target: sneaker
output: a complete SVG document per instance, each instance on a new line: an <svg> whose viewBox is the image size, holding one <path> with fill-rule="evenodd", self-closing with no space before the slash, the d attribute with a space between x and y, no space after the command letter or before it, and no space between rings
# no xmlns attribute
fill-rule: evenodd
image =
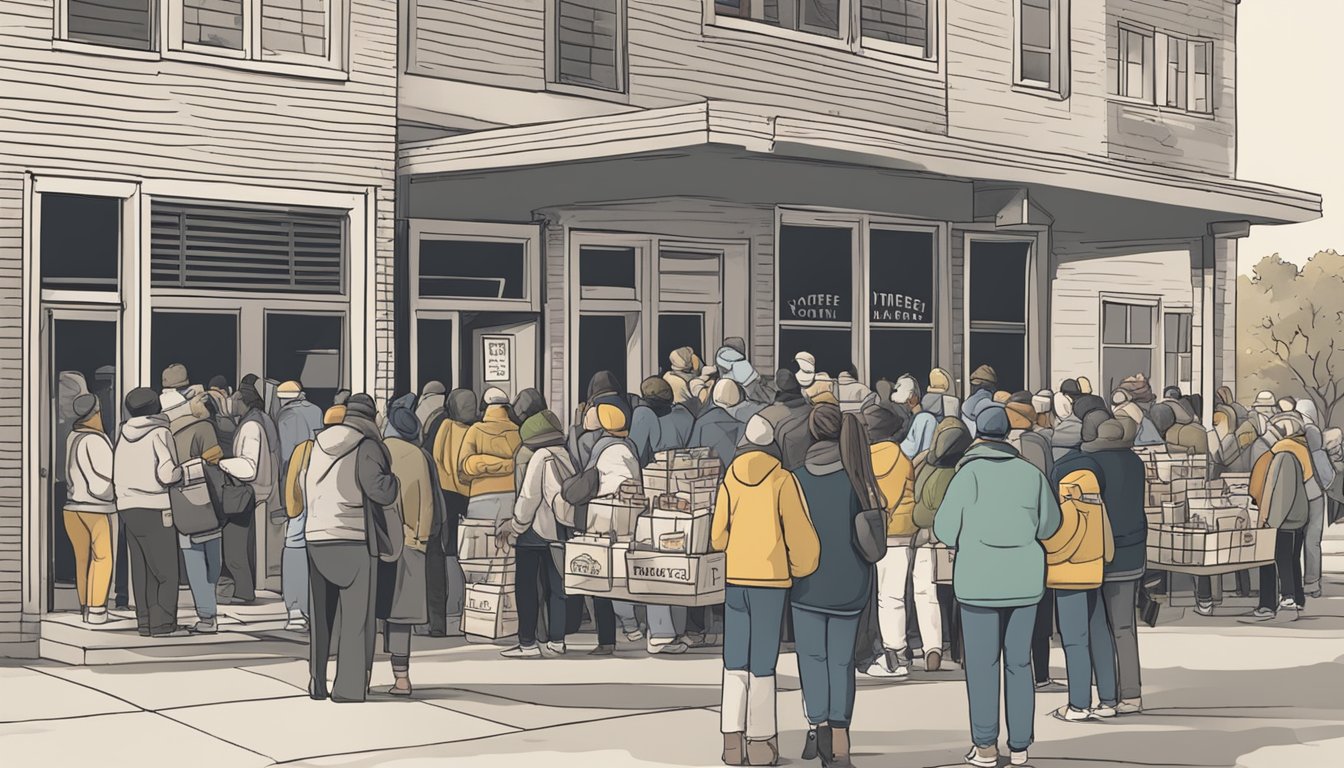
<svg viewBox="0 0 1344 768"><path fill-rule="evenodd" d="M612 656L615 652L615 645L605 645L599 644L587 654L590 656Z"/></svg>
<svg viewBox="0 0 1344 768"><path fill-rule="evenodd" d="M1035 683L1035 689L1038 691L1051 691L1064 689L1067 687L1062 683L1053 679L1048 679L1045 681Z"/></svg>
<svg viewBox="0 0 1344 768"><path fill-rule="evenodd" d="M501 651L500 655L506 658L529 659L542 658L542 653L538 646L534 645L528 646L520 646Z"/></svg>
<svg viewBox="0 0 1344 768"><path fill-rule="evenodd" d="M1010 754L1010 765L1017 766L1027 766L1029 758L1027 750L1022 750L1020 751L1012 751Z"/></svg>
<svg viewBox="0 0 1344 768"><path fill-rule="evenodd" d="M1280 608L1285 609L1298 610L1297 604L1293 598L1283 598L1280 603Z"/></svg>
<svg viewBox="0 0 1344 768"><path fill-rule="evenodd" d="M216 634L218 631L218 624L216 616L211 618L199 620L190 630L193 634Z"/></svg>
<svg viewBox="0 0 1344 768"><path fill-rule="evenodd" d="M1139 714L1143 711L1141 699L1133 699L1131 700L1123 700L1115 706L1116 715L1128 715Z"/></svg>
<svg viewBox="0 0 1344 768"><path fill-rule="evenodd" d="M871 664L864 672L866 675L877 678L906 678L909 674L909 667L902 663L900 655L895 651L889 650Z"/></svg>
<svg viewBox="0 0 1344 768"><path fill-rule="evenodd" d="M150 632L148 636L156 638L171 638L186 637L191 634L190 630L184 626L179 626L174 629L166 632Z"/></svg>
<svg viewBox="0 0 1344 768"><path fill-rule="evenodd" d="M1199 615L1208 617L1213 615L1214 609L1213 603L1197 602L1195 609L1196 613Z"/></svg>
<svg viewBox="0 0 1344 768"><path fill-rule="evenodd" d="M1273 609L1261 607L1255 610L1252 615L1252 618L1259 621L1268 621L1274 619L1278 613Z"/></svg>
<svg viewBox="0 0 1344 768"><path fill-rule="evenodd" d="M1322 597L1322 591L1320 588L1316 588L1307 592L1306 593L1306 597L1314 599L1318 599Z"/></svg>
<svg viewBox="0 0 1344 768"><path fill-rule="evenodd" d="M564 642L546 642L540 649L543 656L552 657L556 657L565 655L567 651L566 646Z"/></svg>
<svg viewBox="0 0 1344 768"><path fill-rule="evenodd" d="M307 633L309 627L307 619L301 615L289 618L284 628L285 631L300 633Z"/></svg>
<svg viewBox="0 0 1344 768"><path fill-rule="evenodd" d="M967 764L981 768L997 768L999 759L999 753L996 745L985 747L975 746L966 755L965 760Z"/></svg>
<svg viewBox="0 0 1344 768"><path fill-rule="evenodd" d="M686 653L689 647L685 644L674 640L656 645L651 642L647 643L647 650L650 655L677 655Z"/></svg>
<svg viewBox="0 0 1344 768"><path fill-rule="evenodd" d="M1052 716L1056 719L1067 722L1086 722L1094 719L1093 712L1086 710L1079 710L1068 706L1064 706L1052 712Z"/></svg>
<svg viewBox="0 0 1344 768"><path fill-rule="evenodd" d="M625 634L626 639L631 642L638 642L644 640L645 636L642 630L637 628L637 629L627 632Z"/></svg>
<svg viewBox="0 0 1344 768"><path fill-rule="evenodd" d="M107 623L108 619L108 614L106 608L90 608L85 619L88 624L95 625L99 625Z"/></svg>
<svg viewBox="0 0 1344 768"><path fill-rule="evenodd" d="M942 654L940 650L935 649L928 652L925 656L925 664L927 672L938 672L941 668L942 658Z"/></svg>
<svg viewBox="0 0 1344 768"><path fill-rule="evenodd" d="M1119 714L1116 705L1108 705L1102 704L1090 710L1093 717L1104 720L1114 718Z"/></svg>

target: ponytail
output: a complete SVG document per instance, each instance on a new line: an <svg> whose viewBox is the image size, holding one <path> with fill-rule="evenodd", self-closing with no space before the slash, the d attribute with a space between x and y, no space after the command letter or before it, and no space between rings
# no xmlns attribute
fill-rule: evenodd
<svg viewBox="0 0 1344 768"><path fill-rule="evenodd" d="M868 435L862 424L854 413L845 413L842 418L839 439L841 461L853 489L865 509L886 509L887 502L875 478L872 466Z"/></svg>

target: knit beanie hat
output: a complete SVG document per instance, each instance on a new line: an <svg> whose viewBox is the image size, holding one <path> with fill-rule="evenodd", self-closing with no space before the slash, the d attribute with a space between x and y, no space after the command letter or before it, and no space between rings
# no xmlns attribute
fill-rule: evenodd
<svg viewBox="0 0 1344 768"><path fill-rule="evenodd" d="M996 372L991 366L982 364L973 371L970 378L970 382L973 386L984 385L997 386L998 381Z"/></svg>
<svg viewBox="0 0 1344 768"><path fill-rule="evenodd" d="M595 402L600 396L608 394L616 394L619 390L619 385L615 374L609 371L599 371L593 375L590 380L587 392L587 402Z"/></svg>
<svg viewBox="0 0 1344 768"><path fill-rule="evenodd" d="M641 384L640 390L641 396L647 399L663 401L670 403L673 399L673 394L671 386L665 379L660 376L653 376L645 379Z"/></svg>
<svg viewBox="0 0 1344 768"><path fill-rule="evenodd" d="M759 413L752 416L746 423L743 434L743 441L747 444L763 447L769 446L774 442L775 434L773 424L764 416Z"/></svg>
<svg viewBox="0 0 1344 768"><path fill-rule="evenodd" d="M1031 404L1038 415L1052 413L1054 402L1054 393L1048 389L1042 389L1031 398Z"/></svg>
<svg viewBox="0 0 1344 768"><path fill-rule="evenodd" d="M951 376L949 372L941 368L933 368L929 375L929 384L927 392L933 394L948 394L951 388Z"/></svg>
<svg viewBox="0 0 1344 768"><path fill-rule="evenodd" d="M1083 417L1082 424L1081 436L1084 443L1091 442L1098 439L1099 429L1103 424L1111 419L1110 415L1103 410L1094 410L1089 412Z"/></svg>
<svg viewBox="0 0 1344 768"><path fill-rule="evenodd" d="M447 391L445 386L441 381L431 380L423 385L421 393L422 397L430 395L445 395Z"/></svg>
<svg viewBox="0 0 1344 768"><path fill-rule="evenodd" d="M165 368L162 374L161 381L162 387L166 389L173 389L187 386L190 383L188 375L187 368L182 363L174 363Z"/></svg>
<svg viewBox="0 0 1344 768"><path fill-rule="evenodd" d="M343 422L346 416L346 405L343 404L339 405L334 405L323 413L323 425L330 426L340 424Z"/></svg>
<svg viewBox="0 0 1344 768"><path fill-rule="evenodd" d="M722 379L715 383L712 394L713 403L722 408L730 408L741 403L743 398L742 388L735 382L728 379Z"/></svg>
<svg viewBox="0 0 1344 768"><path fill-rule="evenodd" d="M726 337L723 342L723 346L732 349L745 356L747 351L747 346L743 337Z"/></svg>
<svg viewBox="0 0 1344 768"><path fill-rule="evenodd" d="M809 415L808 422L809 432L816 441L838 440L840 434L842 419L842 413L838 405L831 403L822 403L815 406Z"/></svg>
<svg viewBox="0 0 1344 768"><path fill-rule="evenodd" d="M1077 379L1069 378L1060 383L1059 393L1065 395L1071 399L1083 394Z"/></svg>
<svg viewBox="0 0 1344 768"><path fill-rule="evenodd" d="M510 405L510 400L507 394L501 389L497 387L489 387L483 394L482 400L484 404L488 406L503 405Z"/></svg>
<svg viewBox="0 0 1344 768"><path fill-rule="evenodd" d="M549 410L544 410L526 419L520 429L520 439L524 446L534 449L563 443L565 437L563 427L558 416Z"/></svg>
<svg viewBox="0 0 1344 768"><path fill-rule="evenodd" d="M418 418L412 410L398 404L388 412L388 422L396 432L398 436L405 440L413 441L420 436L420 423Z"/></svg>
<svg viewBox="0 0 1344 768"><path fill-rule="evenodd" d="M363 418L371 421L376 418L377 413L375 404L371 396L363 393L351 395L345 404L347 418Z"/></svg>
<svg viewBox="0 0 1344 768"><path fill-rule="evenodd" d="M602 429L613 434L622 435L628 432L630 417L628 407L623 398L612 396L598 400L596 412L597 420Z"/></svg>
<svg viewBox="0 0 1344 768"><path fill-rule="evenodd" d="M1007 404L1010 400L1012 393L1005 390L997 390L992 396L992 401L1001 404Z"/></svg>
<svg viewBox="0 0 1344 768"><path fill-rule="evenodd" d="M1078 377L1077 381L1078 383L1079 389L1082 394L1092 394L1093 390L1090 380L1086 377Z"/></svg>
<svg viewBox="0 0 1344 768"><path fill-rule="evenodd" d="M875 443L894 439L904 426L904 420L901 414L893 409L876 404L871 404L862 409L860 414L862 422L868 433L870 442Z"/></svg>
<svg viewBox="0 0 1344 768"><path fill-rule="evenodd" d="M780 393L801 394L801 387L795 374L791 371L787 369L781 368L776 372L775 379L775 385L776 391Z"/></svg>
<svg viewBox="0 0 1344 768"><path fill-rule="evenodd" d="M1034 407L1030 404L1018 402L1010 402L1005 406L1011 429L1029 430L1033 427L1037 414Z"/></svg>
<svg viewBox="0 0 1344 768"><path fill-rule="evenodd" d="M694 373L698 371L699 365L699 361L692 347L687 346L673 350L669 355L670 370L686 373Z"/></svg>
<svg viewBox="0 0 1344 768"><path fill-rule="evenodd" d="M99 401L97 396L87 393L76 396L72 403L72 407L74 418L76 422L82 421L88 417L99 408Z"/></svg>
<svg viewBox="0 0 1344 768"><path fill-rule="evenodd" d="M132 417L155 415L161 412L159 395L151 389L143 387L138 387L127 393L124 402L126 410Z"/></svg>
<svg viewBox="0 0 1344 768"><path fill-rule="evenodd" d="M1006 409L1002 405L995 404L987 407L976 416L976 432L978 437L994 440L1001 440L1007 436L1011 428Z"/></svg>

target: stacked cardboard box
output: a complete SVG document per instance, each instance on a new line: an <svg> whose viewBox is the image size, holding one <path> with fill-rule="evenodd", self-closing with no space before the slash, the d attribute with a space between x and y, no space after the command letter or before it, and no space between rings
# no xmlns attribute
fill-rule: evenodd
<svg viewBox="0 0 1344 768"><path fill-rule="evenodd" d="M479 583L467 585L462 627L463 634L494 640L518 634L518 617L515 601L515 591L513 586Z"/></svg>
<svg viewBox="0 0 1344 768"><path fill-rule="evenodd" d="M937 543L931 546L933 561L933 583L938 584L952 584L955 555L955 551L943 544Z"/></svg>
<svg viewBox="0 0 1344 768"><path fill-rule="evenodd" d="M1207 566L1242 564L1251 567L1272 561L1276 531L1268 528L1211 529L1190 525L1162 525L1150 529L1146 556L1150 563L1160 565Z"/></svg>
<svg viewBox="0 0 1344 768"><path fill-rule="evenodd" d="M687 494L663 494L656 498L652 509L640 517L636 525L635 544L637 549L680 554L700 555L710 553L710 533L712 508L707 506L695 507Z"/></svg>
<svg viewBox="0 0 1344 768"><path fill-rule="evenodd" d="M712 495L716 489L722 466L711 449L698 448L667 451L656 453L653 461L642 470L645 494L654 495L684 493L691 495L697 506L701 506L708 496L708 505L712 505Z"/></svg>
<svg viewBox="0 0 1344 768"><path fill-rule="evenodd" d="M580 535L565 542L563 577L567 594L609 596L613 591L620 592L625 589L625 556L630 543L617 541L608 536Z"/></svg>
<svg viewBox="0 0 1344 768"><path fill-rule="evenodd" d="M648 551L631 551L626 555L629 593L655 604L661 602L658 598L678 598L692 601L697 605L711 605L723 602L726 580L726 557L722 552L700 555L678 554Z"/></svg>

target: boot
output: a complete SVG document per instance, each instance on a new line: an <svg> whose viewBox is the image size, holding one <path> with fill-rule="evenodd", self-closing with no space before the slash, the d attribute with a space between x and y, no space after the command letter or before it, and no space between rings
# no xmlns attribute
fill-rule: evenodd
<svg viewBox="0 0 1344 768"><path fill-rule="evenodd" d="M819 755L819 749L818 745L819 733L817 727L809 727L806 737L804 749L801 758L808 761L817 759Z"/></svg>
<svg viewBox="0 0 1344 768"><path fill-rule="evenodd" d="M849 732L847 728L833 728L832 733L832 748L831 752L832 758L830 764L834 768L851 768Z"/></svg>
<svg viewBox="0 0 1344 768"><path fill-rule="evenodd" d="M408 671L400 671L394 670L394 685L389 689L388 694L396 696L410 696L413 691Z"/></svg>
<svg viewBox="0 0 1344 768"><path fill-rule="evenodd" d="M735 733L724 733L724 744L722 760L725 765L732 766L741 766L748 765L747 750L745 735L740 732Z"/></svg>
<svg viewBox="0 0 1344 768"><path fill-rule="evenodd" d="M823 766L830 766L833 760L833 729L828 725L822 725L817 727L817 752Z"/></svg>
<svg viewBox="0 0 1344 768"><path fill-rule="evenodd" d="M764 740L749 740L746 744L746 764L752 766L774 766L779 763L778 737L772 737Z"/></svg>

